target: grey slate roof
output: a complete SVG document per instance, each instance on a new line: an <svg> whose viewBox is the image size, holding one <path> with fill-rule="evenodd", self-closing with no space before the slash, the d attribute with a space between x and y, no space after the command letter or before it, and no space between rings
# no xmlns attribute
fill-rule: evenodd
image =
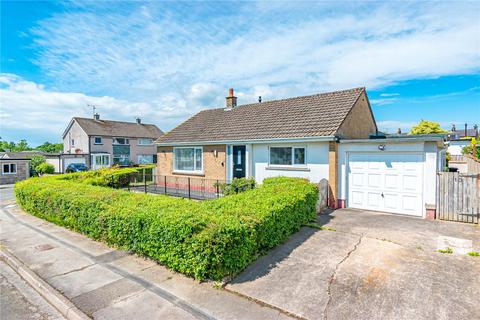
<svg viewBox="0 0 480 320"><path fill-rule="evenodd" d="M107 120L96 120L92 118L85 118L75 117L73 118L88 135L111 136L139 138L149 138L156 139L164 133L155 125L151 124L138 124L135 122L127 122Z"/></svg>
<svg viewBox="0 0 480 320"><path fill-rule="evenodd" d="M345 118L365 88L355 88L346 90L258 103L242 105L227 111L223 108L203 110L158 139L157 143L173 144L183 142L232 141L284 138L294 138L332 136L336 133Z"/></svg>

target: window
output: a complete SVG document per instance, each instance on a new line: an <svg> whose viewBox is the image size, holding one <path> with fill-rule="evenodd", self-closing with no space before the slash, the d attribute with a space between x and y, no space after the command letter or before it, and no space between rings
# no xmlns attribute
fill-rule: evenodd
<svg viewBox="0 0 480 320"><path fill-rule="evenodd" d="M5 174L16 174L17 172L17 165L12 163L7 163L2 165L2 173Z"/></svg>
<svg viewBox="0 0 480 320"><path fill-rule="evenodd" d="M184 147L180 148L174 148L174 171L192 171L201 172L203 165L202 157L203 147Z"/></svg>
<svg viewBox="0 0 480 320"><path fill-rule="evenodd" d="M282 165L286 166L295 165L306 165L305 151L305 147L270 147L270 165Z"/></svg>
<svg viewBox="0 0 480 320"><path fill-rule="evenodd" d="M153 139L144 138L141 138L138 140L138 144L141 145L153 145Z"/></svg>
<svg viewBox="0 0 480 320"><path fill-rule="evenodd" d="M74 146L75 145L74 140L75 139L71 139L71 145Z"/></svg>
<svg viewBox="0 0 480 320"><path fill-rule="evenodd" d="M138 155L138 164L149 164L154 163L154 155Z"/></svg>
<svg viewBox="0 0 480 320"><path fill-rule="evenodd" d="M113 164L117 165L121 165L126 166L130 165L130 159L129 154L114 154L113 157Z"/></svg>
<svg viewBox="0 0 480 320"><path fill-rule="evenodd" d="M98 145L102 144L102 138L100 137L95 137L94 140L94 144Z"/></svg>
<svg viewBox="0 0 480 320"><path fill-rule="evenodd" d="M125 138L113 138L113 144L120 145L128 145L129 143L129 139Z"/></svg>
<svg viewBox="0 0 480 320"><path fill-rule="evenodd" d="M94 162L96 166L109 166L109 155L93 155L94 159Z"/></svg>

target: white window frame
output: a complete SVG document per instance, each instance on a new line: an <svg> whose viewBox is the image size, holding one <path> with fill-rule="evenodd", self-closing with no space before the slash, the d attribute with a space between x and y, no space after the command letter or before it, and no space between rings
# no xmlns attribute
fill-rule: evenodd
<svg viewBox="0 0 480 320"><path fill-rule="evenodd" d="M273 145L268 147L268 166L271 167L307 167L307 147L303 145L295 146L288 145L290 146L281 145L277 146ZM292 150L292 154L291 163L293 163L289 165L287 164L272 164L271 161L271 148L291 148ZM304 154L305 160L304 164L296 164L294 163L295 155L295 149L304 149Z"/></svg>
<svg viewBox="0 0 480 320"><path fill-rule="evenodd" d="M150 138L139 138L138 141L138 145L145 146L149 146L154 145L154 139ZM142 139L143 141L148 140L151 142L147 143L142 143Z"/></svg>
<svg viewBox="0 0 480 320"><path fill-rule="evenodd" d="M102 137L98 136L95 136L94 139L94 144L97 145L103 145L103 141ZM97 144L96 140L98 137L100 140L99 144L98 142Z"/></svg>
<svg viewBox="0 0 480 320"><path fill-rule="evenodd" d="M174 147L173 150L173 158L172 156L173 164L173 173L182 173L199 174L203 174L204 172L203 150L203 146L193 146L191 147ZM194 149L194 170L182 170L176 169L176 159L175 150L179 150L177 149ZM201 150L201 168L199 171L196 167L196 162L195 160L196 150Z"/></svg>
<svg viewBox="0 0 480 320"><path fill-rule="evenodd" d="M152 157L152 162L147 162L143 164L153 164L154 162L154 155L152 154L138 154L137 157L137 163L140 164L141 164L140 159L140 157L146 157L144 156Z"/></svg>
<svg viewBox="0 0 480 320"><path fill-rule="evenodd" d="M101 168L110 167L112 163L112 159L113 160L111 155L107 153L94 153L92 154L91 155L91 167L97 169ZM106 164L97 165L95 160L97 156L107 157L108 159L108 164L104 165Z"/></svg>
<svg viewBox="0 0 480 320"><path fill-rule="evenodd" d="M17 174L17 164L15 163L2 163L2 174L8 175L11 174ZM13 172L5 172L4 170L4 166L6 165L10 166L10 170L11 169L13 165L15 169L15 171Z"/></svg>
<svg viewBox="0 0 480 320"><path fill-rule="evenodd" d="M112 144L115 145L130 145L130 143L129 138L118 137L114 137L112 140ZM124 139L125 143L124 144L116 143L117 138L118 139Z"/></svg>

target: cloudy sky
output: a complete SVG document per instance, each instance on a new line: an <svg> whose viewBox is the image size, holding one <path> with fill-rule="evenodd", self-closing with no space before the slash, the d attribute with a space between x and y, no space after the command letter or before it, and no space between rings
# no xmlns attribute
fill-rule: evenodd
<svg viewBox="0 0 480 320"><path fill-rule="evenodd" d="M234 87L240 104L254 102L260 94L265 100L289 97L360 86L366 86L379 127L392 133L399 127L406 130L422 118L437 121L447 128L453 123L480 123L480 2L412 2L402 1L380 2L291 2L287 1L209 2L122 2L118 1L22 2L1 0L0 136L5 140L27 139L33 145L47 141L60 141L62 132L72 116L91 116L90 104L96 105L102 118L132 121L137 116L167 131L201 109L223 106L228 87Z"/></svg>

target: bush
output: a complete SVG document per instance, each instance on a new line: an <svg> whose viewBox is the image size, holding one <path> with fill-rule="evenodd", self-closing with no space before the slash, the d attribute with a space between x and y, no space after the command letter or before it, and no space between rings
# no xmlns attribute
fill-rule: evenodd
<svg viewBox="0 0 480 320"><path fill-rule="evenodd" d="M219 183L219 187L221 192L225 195L229 195L236 194L250 190L254 188L256 184L254 178L234 178L230 184L224 183Z"/></svg>
<svg viewBox="0 0 480 320"><path fill-rule="evenodd" d="M31 175L34 176L38 175L37 174L36 167L40 165L41 164L46 162L46 158L44 156L40 155L34 155L30 160Z"/></svg>
<svg viewBox="0 0 480 320"><path fill-rule="evenodd" d="M45 162L44 162L36 166L35 170L38 174L42 175L43 174L53 174L55 169L53 165Z"/></svg>
<svg viewBox="0 0 480 320"><path fill-rule="evenodd" d="M216 280L238 273L261 254L284 241L304 224L314 219L316 215L315 209L318 193L316 186L303 179L289 178L270 178L257 188L227 197L202 202L160 195L143 194L90 185L98 180L88 178L82 179L82 174L34 178L17 183L14 190L18 203L28 212L42 218L85 234L90 237L147 256L175 270L198 279L210 278Z"/></svg>

